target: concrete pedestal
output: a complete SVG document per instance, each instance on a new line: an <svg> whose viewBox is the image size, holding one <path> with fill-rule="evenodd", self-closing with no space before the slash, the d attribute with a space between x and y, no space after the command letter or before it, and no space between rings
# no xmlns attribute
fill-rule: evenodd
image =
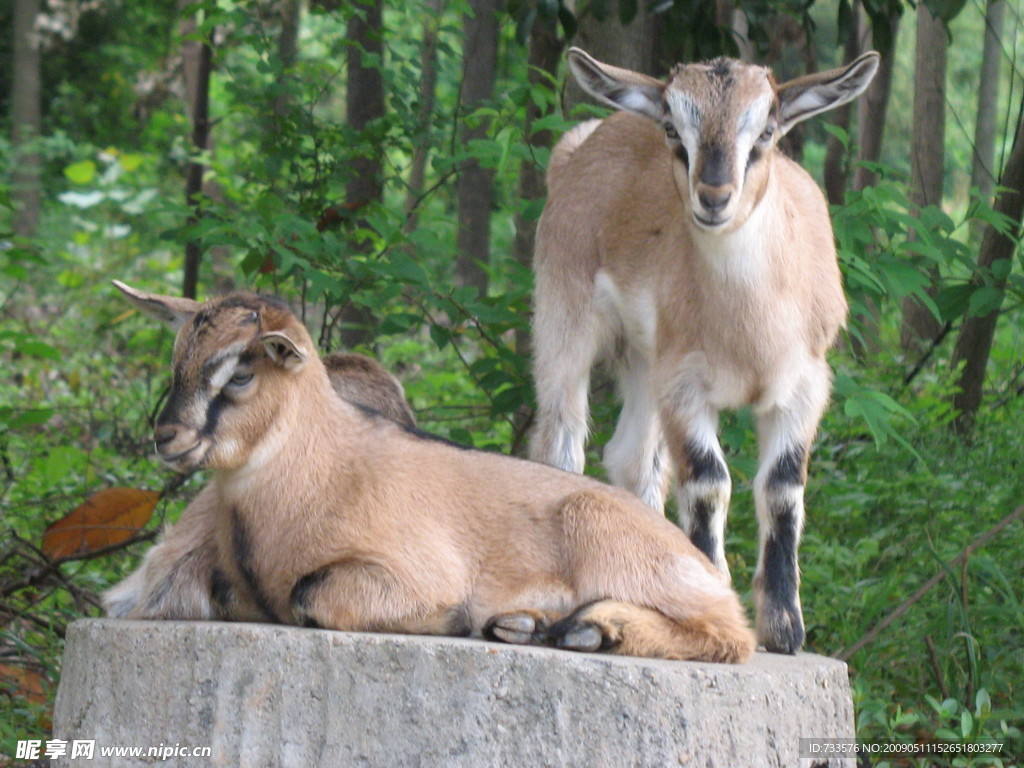
<svg viewBox="0 0 1024 768"><path fill-rule="evenodd" d="M271 625L101 620L80 620L69 628L54 719L54 739L96 741L92 766L180 765L292 768L360 766L366 768L544 768L624 768L628 766L770 766L831 765L799 759L799 739L853 737L853 710L844 663L807 654L790 657L762 654L742 666L657 661L507 646L463 639L342 633ZM141 757L103 757L101 748L141 746ZM201 747L211 747L210 757L184 756ZM150 746L162 750L147 757Z"/></svg>

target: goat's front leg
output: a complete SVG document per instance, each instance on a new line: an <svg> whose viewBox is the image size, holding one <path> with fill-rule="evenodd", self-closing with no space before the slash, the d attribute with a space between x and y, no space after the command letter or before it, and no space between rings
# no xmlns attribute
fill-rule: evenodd
<svg viewBox="0 0 1024 768"><path fill-rule="evenodd" d="M758 413L759 468L754 484L755 504L759 522L759 555L754 581L757 639L769 652L794 653L803 645L805 634L799 591L798 547L804 522L804 496L810 447L828 396L829 374L825 369L804 382L795 398L786 407L774 406Z"/></svg>
<svg viewBox="0 0 1024 768"><path fill-rule="evenodd" d="M304 626L346 631L385 632L438 635L467 636L472 630L468 609L464 601L426 589L426 580L404 577L383 563L356 558L350 558L318 569L300 578L291 591L290 602L295 623Z"/></svg>
<svg viewBox="0 0 1024 768"><path fill-rule="evenodd" d="M718 413L708 401L699 359L681 367L681 372L662 388L661 409L662 426L667 446L678 470L677 504L680 525L696 546L728 577L729 573L724 550L724 534L731 492L731 479L717 435Z"/></svg>

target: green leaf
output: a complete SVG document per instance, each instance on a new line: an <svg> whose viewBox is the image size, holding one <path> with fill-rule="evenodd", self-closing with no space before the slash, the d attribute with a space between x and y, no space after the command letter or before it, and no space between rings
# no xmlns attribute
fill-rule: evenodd
<svg viewBox="0 0 1024 768"><path fill-rule="evenodd" d="M42 424L46 422L53 416L54 410L50 408L26 409L17 409L9 407L0 407L0 423L4 423L11 429L18 429Z"/></svg>
<svg viewBox="0 0 1024 768"><path fill-rule="evenodd" d="M559 5L558 17L566 39L572 39L578 30L578 23L575 14L563 4L561 2Z"/></svg>
<svg viewBox="0 0 1024 768"><path fill-rule="evenodd" d="M983 317L998 310L1002 303L1005 292L994 287L984 286L979 288L971 294L968 311L971 317Z"/></svg>
<svg viewBox="0 0 1024 768"><path fill-rule="evenodd" d="M87 184L93 181L96 175L97 169L96 164L91 160L84 160L65 167L64 174L69 180L76 184Z"/></svg>
<svg viewBox="0 0 1024 768"><path fill-rule="evenodd" d="M23 342L17 345L17 351L28 356L57 361L63 360L63 356L59 350L52 346L43 342L34 340Z"/></svg>
<svg viewBox="0 0 1024 768"><path fill-rule="evenodd" d="M443 349L451 342L451 334L448 329L440 325L432 324L430 327L430 336L439 349Z"/></svg>
<svg viewBox="0 0 1024 768"><path fill-rule="evenodd" d="M387 315L381 324L378 332L383 335L400 334L408 332L409 330L420 323L420 317L416 315L408 313L397 312Z"/></svg>
<svg viewBox="0 0 1024 768"><path fill-rule="evenodd" d="M826 122L822 122L821 127L828 133L838 140L845 150L848 150L850 145L850 138L848 132L840 126Z"/></svg>
<svg viewBox="0 0 1024 768"><path fill-rule="evenodd" d="M975 713L978 718L982 720L987 719L991 712L991 699L989 694L985 688L980 688L977 692L975 699Z"/></svg>
<svg viewBox="0 0 1024 768"><path fill-rule="evenodd" d="M141 166L143 159L143 155L136 153L128 153L120 155L119 160L120 165L125 171L130 172L137 169Z"/></svg>
<svg viewBox="0 0 1024 768"><path fill-rule="evenodd" d="M638 5L637 0L619 0L618 6L620 23L625 26L631 23L637 15L638 9Z"/></svg>
<svg viewBox="0 0 1024 768"><path fill-rule="evenodd" d="M458 444L470 447L474 447L474 440L472 434L464 428L460 427L453 427L449 432L449 439Z"/></svg>
<svg viewBox="0 0 1024 768"><path fill-rule="evenodd" d="M497 393L493 398L491 412L493 417L514 412L522 405L528 402L529 392L529 387L523 386L512 386Z"/></svg>
<svg viewBox="0 0 1024 768"><path fill-rule="evenodd" d="M965 708L961 714L960 724L961 728L961 733L964 739L968 739L973 731L974 723L974 719L970 711Z"/></svg>
<svg viewBox="0 0 1024 768"><path fill-rule="evenodd" d="M947 321L956 319L962 316L968 309L971 298L976 289L974 285L950 285L939 291L935 298L935 303L939 310L941 319Z"/></svg>

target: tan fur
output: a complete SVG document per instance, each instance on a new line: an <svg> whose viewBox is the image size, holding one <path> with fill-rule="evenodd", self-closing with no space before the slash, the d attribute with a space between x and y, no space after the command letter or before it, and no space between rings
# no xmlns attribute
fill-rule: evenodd
<svg viewBox="0 0 1024 768"><path fill-rule="evenodd" d="M549 196L537 232L535 257L534 369L539 408L530 456L567 471L582 472L588 427L587 390L591 368L602 358L614 363L624 404L617 430L604 455L612 482L629 489L660 511L670 478L663 455L666 448L678 480L681 523L724 573L728 572L722 547L730 484L716 433L719 410L751 405L758 420L762 469L754 486L763 537L757 584L760 638L771 649L794 651L804 639L798 599L790 595L784 608L761 593L774 585L775 573L765 576L764 552L781 509L789 527L783 537L788 543L803 525L802 486L810 444L829 396L831 375L824 357L845 320L847 310L826 202L810 175L774 147L794 123L856 97L871 80L878 54L867 54L849 67L777 85L766 69L731 60L676 66L666 82L599 63L577 48L569 52L570 67L584 89L607 104L623 109L595 125L592 121L570 131L554 149L548 174ZM799 578L788 552L768 564L792 582Z"/></svg>
<svg viewBox="0 0 1024 768"><path fill-rule="evenodd" d="M601 619L623 625L628 642L613 636L600 644L610 651L737 662L750 657L754 643L737 596L713 567L674 526L626 492L530 462L454 446L406 428L335 397L308 333L289 311L256 297L232 296L203 305L190 317L183 313L174 358L175 384L154 435L164 460L182 472L205 466L216 470L211 485L221 500L215 535L222 568L231 582L249 585L256 603L276 621L343 630L481 634L504 615L532 609L563 617L544 632L528 633L522 640L574 648L577 625L570 612L589 602L609 600L643 607L667 619L662 625L612 608ZM160 300L121 288L140 306ZM228 382L220 392L209 388L217 382ZM219 396L227 403L210 408Z"/></svg>
<svg viewBox="0 0 1024 768"><path fill-rule="evenodd" d="M216 516L223 513L218 495L212 487L205 487L181 514L176 526L166 525L159 542L150 548L141 564L133 573L103 594L102 599L107 616L129 619L197 620L266 620L266 616L254 604L244 585L227 583L225 575L218 573L220 601L213 598L214 576L219 560L214 537ZM406 400L400 382L375 361L362 355L335 353L322 358L337 396L376 411L400 424L415 427L415 418Z"/></svg>

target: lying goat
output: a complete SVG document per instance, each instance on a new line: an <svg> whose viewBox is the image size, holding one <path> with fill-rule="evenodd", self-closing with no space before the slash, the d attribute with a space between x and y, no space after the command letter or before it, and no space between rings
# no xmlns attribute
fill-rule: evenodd
<svg viewBox="0 0 1024 768"><path fill-rule="evenodd" d="M760 550L755 578L758 638L771 651L794 652L803 644L804 630L798 591L797 547L804 519L803 494L812 439L829 398L831 378L825 356L847 314L826 202L810 175L776 149L777 142L797 122L852 100L866 88L878 66L878 54L867 53L846 67L776 85L769 70L729 59L675 67L666 82L597 62L578 48L569 51L569 66L582 87L602 102L625 111L575 127L554 148L548 172L548 200L538 227L535 255L534 369L539 409L530 455L536 460L573 472L583 472L590 371L600 358L613 360L624 404L616 430L604 453L611 481L634 492L652 508L662 510L668 479L665 446L677 471L679 520L696 545L727 575L723 535L732 485L717 435L719 411L751 404L757 419L761 464L753 486L760 527Z"/></svg>
<svg viewBox="0 0 1024 768"><path fill-rule="evenodd" d="M159 542L148 551L141 565L129 576L102 595L102 602L109 617L129 619L266 621L268 617L263 615L241 585L231 585L221 569L215 541L216 519L223 514L217 492L212 486L203 489L187 507L175 526L167 526ZM333 388L339 396L408 426L415 426L415 421L398 380L372 359L352 354L334 354L322 358ZM196 301L195 310L202 306Z"/></svg>
<svg viewBox="0 0 1024 768"><path fill-rule="evenodd" d="M203 304L139 293L119 285L133 304L180 327L175 345L172 388L153 435L163 461L183 473L205 466L215 470L209 491L217 497L214 537L219 567L228 583L241 585L262 614L277 622L341 630L484 636L508 642L666 658L738 662L748 659L755 645L738 598L722 576L676 527L626 492L544 466L456 446L411 429L336 396L307 331L283 304L263 297L236 294Z"/></svg>

